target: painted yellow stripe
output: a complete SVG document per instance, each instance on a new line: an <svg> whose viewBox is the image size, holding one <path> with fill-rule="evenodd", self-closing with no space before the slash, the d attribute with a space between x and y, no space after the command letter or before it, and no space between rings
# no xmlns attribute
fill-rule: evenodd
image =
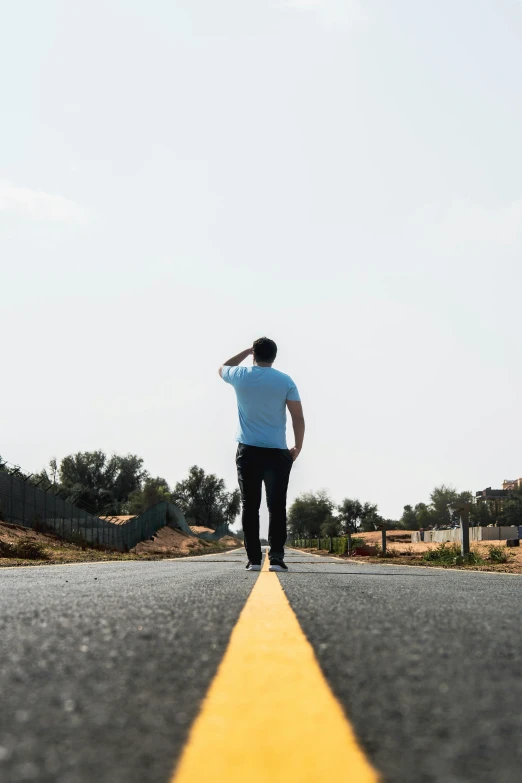
<svg viewBox="0 0 522 783"><path fill-rule="evenodd" d="M267 783L323 783L376 783L378 776L365 757L345 716L322 673L312 648L305 636L275 574L268 571L267 559L232 634L228 648L195 722L171 783Z"/></svg>

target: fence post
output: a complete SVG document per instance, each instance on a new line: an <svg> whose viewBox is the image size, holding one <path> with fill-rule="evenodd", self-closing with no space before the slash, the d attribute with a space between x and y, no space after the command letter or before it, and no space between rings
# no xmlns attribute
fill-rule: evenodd
<svg viewBox="0 0 522 783"><path fill-rule="evenodd" d="M381 534L382 532L382 553L384 557L386 555L387 547L387 541L386 530L382 528Z"/></svg>
<svg viewBox="0 0 522 783"><path fill-rule="evenodd" d="M470 551L469 528L469 508L463 508L460 515L461 535L461 554L464 556L469 555Z"/></svg>
<svg viewBox="0 0 522 783"><path fill-rule="evenodd" d="M351 557L352 551L352 546L351 533L352 532L348 531L347 536L347 555Z"/></svg>
<svg viewBox="0 0 522 783"><path fill-rule="evenodd" d="M447 506L451 514L458 512L460 521L461 543L461 553L463 557L470 554L469 529L469 518L470 504L462 501L458 501L451 503Z"/></svg>

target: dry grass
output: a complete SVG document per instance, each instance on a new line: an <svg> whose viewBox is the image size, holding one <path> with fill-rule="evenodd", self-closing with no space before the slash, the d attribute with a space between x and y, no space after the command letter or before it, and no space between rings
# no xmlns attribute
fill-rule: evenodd
<svg viewBox="0 0 522 783"><path fill-rule="evenodd" d="M218 553L240 546L241 542L229 536L217 542L209 542L193 538L179 531L169 527L161 528L152 541L140 542L130 553L123 553L112 550L97 548L84 548L64 541L55 536L38 532L21 526L0 522L0 541L17 545L23 538L41 543L45 551L45 559L30 559L18 557L0 557L0 567L7 567L31 565L38 565L129 560L156 560L175 557L184 557L192 555Z"/></svg>
<svg viewBox="0 0 522 783"><path fill-rule="evenodd" d="M387 558L376 556L353 557L352 559L367 562L389 562L396 565L420 565L428 567L450 567L477 570L510 573L522 573L522 547L512 548L506 548L506 541L486 541L471 544L471 550L479 555L485 562L480 565L466 565L452 566L444 565L434 562L428 562L423 559L424 553L437 547L438 543L411 543L411 531L387 531L387 551L391 556ZM380 530L364 533L357 533L357 538L362 538L368 546L380 546L382 538ZM509 558L507 563L495 563L490 560L490 548L500 546L505 548Z"/></svg>

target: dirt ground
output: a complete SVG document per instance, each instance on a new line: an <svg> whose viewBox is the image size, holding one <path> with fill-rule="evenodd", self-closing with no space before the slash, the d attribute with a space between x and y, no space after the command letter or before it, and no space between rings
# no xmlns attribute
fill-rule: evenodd
<svg viewBox="0 0 522 783"><path fill-rule="evenodd" d="M411 543L411 531L387 531L387 552L393 555L387 559L390 563L401 564L410 564L440 567L438 564L427 562L422 559L423 552L437 548L438 543ZM492 541L476 542L471 544L471 550L476 552L486 560L488 556L488 551L491 546L501 546L506 547L509 558L509 563L488 563L484 565L458 566L460 568L517 573L522 573L522 547L507 548L506 541ZM357 533L356 537L364 540L365 544L370 546L381 545L382 536L380 530L364 533ZM352 558L367 561L374 561L381 562L386 559L380 557L365 556Z"/></svg>
<svg viewBox="0 0 522 783"><path fill-rule="evenodd" d="M205 554L208 550L210 553L218 542L222 547L229 548L237 547L240 543L238 540L230 536L224 537L217 542L211 542L191 537L179 530L166 526L158 531L155 535L153 541L142 541L131 551L140 555L147 554L168 556L172 553L184 555ZM204 531L211 530L204 527ZM195 529L191 527L195 533Z"/></svg>
<svg viewBox="0 0 522 783"><path fill-rule="evenodd" d="M0 567L23 565L37 565L59 563L88 562L115 560L159 559L220 552L240 546L242 542L230 536L225 537L216 542L209 542L194 538L176 529L168 527L161 528L151 541L141 542L127 554L111 550L88 547L84 548L64 541L53 535L40 533L28 528L0 521L0 540L13 543L24 537L42 543L47 556L46 560L31 560L14 557L0 557Z"/></svg>
<svg viewBox="0 0 522 783"><path fill-rule="evenodd" d="M190 528L193 533L198 534L209 532L207 533L213 533L214 531L213 529L206 527L202 526L190 525Z"/></svg>
<svg viewBox="0 0 522 783"><path fill-rule="evenodd" d="M41 542L45 545L49 545L57 541L55 537L34 531L32 529L4 522L0 522L0 540L9 541L15 541L20 538L27 537Z"/></svg>

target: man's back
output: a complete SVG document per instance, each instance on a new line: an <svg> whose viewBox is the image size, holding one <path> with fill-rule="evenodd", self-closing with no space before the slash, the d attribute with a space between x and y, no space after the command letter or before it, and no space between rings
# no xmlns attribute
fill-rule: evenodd
<svg viewBox="0 0 522 783"><path fill-rule="evenodd" d="M286 503L288 483L293 463L301 451L305 430L305 423L298 391L292 379L272 367L277 354L277 347L274 341L264 337L255 341L252 347L242 351L225 362L219 369L220 377L235 388L238 403L239 423L236 462L242 507L242 523L248 557L247 570L261 571L262 554L259 535L259 511L264 483L269 514L269 571L288 571L284 558L284 547L287 535L286 524ZM286 409L287 405L291 414L296 446L287 450L286 437ZM253 355L254 363L252 367L240 366L243 360Z"/></svg>
<svg viewBox="0 0 522 783"><path fill-rule="evenodd" d="M238 442L248 445L266 448L286 449L286 400L299 401L299 395L293 380L287 375L273 368L254 365L252 366L238 366L222 367L222 378L235 388L238 403L239 427L237 437Z"/></svg>

